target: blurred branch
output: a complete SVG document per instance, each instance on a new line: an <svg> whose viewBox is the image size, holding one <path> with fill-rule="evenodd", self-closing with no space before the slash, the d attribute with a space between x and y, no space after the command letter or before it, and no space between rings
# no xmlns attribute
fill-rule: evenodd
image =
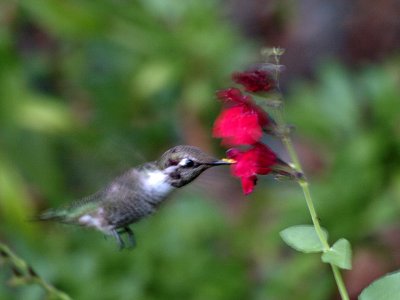
<svg viewBox="0 0 400 300"><path fill-rule="evenodd" d="M8 246L0 242L0 256L5 262L9 264L13 273L13 277L9 281L10 285L15 286L21 285L36 284L40 285L46 292L49 300L50 299L72 300L72 298L65 293L57 289L42 278L38 274L30 265L11 251Z"/></svg>

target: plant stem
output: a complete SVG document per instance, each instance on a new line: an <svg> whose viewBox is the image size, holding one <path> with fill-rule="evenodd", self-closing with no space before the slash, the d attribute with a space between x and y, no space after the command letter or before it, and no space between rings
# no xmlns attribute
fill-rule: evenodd
<svg viewBox="0 0 400 300"><path fill-rule="evenodd" d="M342 299L345 300L349 300L349 298L347 290L342 277L340 271L338 267L332 264L330 264L333 272L338 289Z"/></svg>
<svg viewBox="0 0 400 300"><path fill-rule="evenodd" d="M4 244L0 242L0 258L2 258L9 263L14 271L14 273L17 272L16 276L19 284L24 284L35 283L41 286L47 293L51 299L70 300L72 299L65 293L57 289L46 281L36 273L32 267L22 259L15 254Z"/></svg>
<svg viewBox="0 0 400 300"><path fill-rule="evenodd" d="M320 224L312 199L309 187L309 183L307 179L303 176L298 182L303 191L306 202L316 233L323 247L324 252L329 250L330 246ZM286 125L283 118L282 107L278 107L275 111L278 125L280 128L284 128L284 132L281 138L284 145L296 170L302 174L303 174L303 170L296 151L291 140L291 139L285 129ZM342 299L345 300L349 300L348 292L347 291L345 285L338 267L330 263L332 270L337 286Z"/></svg>
<svg viewBox="0 0 400 300"><path fill-rule="evenodd" d="M274 111L276 120L278 127L278 133L287 151L296 171L303 175L297 181L302 189L311 218L317 235L323 247L323 251L325 252L329 250L330 246L320 224L312 199L309 187L309 183L305 176L299 159L290 137L290 133L283 117L283 102L280 95L279 105L275 107ZM336 265L330 264L342 300L349 300L349 296L339 269ZM278 66L280 62L280 56L284 53L283 49L273 47L272 52L276 65ZM275 69L275 80L277 85L277 89L280 94L279 79L279 73L278 69Z"/></svg>
<svg viewBox="0 0 400 300"><path fill-rule="evenodd" d="M324 251L329 251L330 247L328 242L324 235L321 227L319 221L311 196L309 188L308 180L304 180L299 182L299 184L302 188L306 201L313 223L317 234L323 246ZM341 296L343 300L348 300L349 298L345 285L340 272L337 266L330 264L334 275L335 280L339 290Z"/></svg>
<svg viewBox="0 0 400 300"><path fill-rule="evenodd" d="M305 180L299 182L304 194L308 209L310 214L317 234L323 246L324 250L325 251L329 250L330 247L321 227L311 196L308 182Z"/></svg>

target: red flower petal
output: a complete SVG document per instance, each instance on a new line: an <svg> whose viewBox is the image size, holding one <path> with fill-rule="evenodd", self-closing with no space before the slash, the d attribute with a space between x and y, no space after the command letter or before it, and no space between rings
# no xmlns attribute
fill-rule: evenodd
<svg viewBox="0 0 400 300"><path fill-rule="evenodd" d="M233 88L228 88L230 89L222 90L217 92L217 97L223 102L228 104L241 105L249 103L251 101L251 97L249 96L243 95L239 89Z"/></svg>
<svg viewBox="0 0 400 300"><path fill-rule="evenodd" d="M246 151L241 151L237 149L229 149L226 156L233 159L237 162L231 166L231 171L233 175L240 178L242 182L243 191L246 195L250 193L253 189L256 182L256 174L263 175L269 174L272 170L272 168L277 162L277 157L275 153L269 148L263 144L257 143L250 149Z"/></svg>
<svg viewBox="0 0 400 300"><path fill-rule="evenodd" d="M235 82L244 86L245 90L250 92L267 91L271 90L275 86L275 82L270 73L264 70L254 70L252 71L248 71L240 73L234 73L232 78Z"/></svg>
<svg viewBox="0 0 400 300"><path fill-rule="evenodd" d="M243 95L239 89L233 88L228 89L217 92L217 96L220 100L229 105L234 107L236 106L240 106L243 108L242 113L248 113L252 114L256 113L258 118L259 125L268 131L270 131L269 128L273 122L269 116L261 107L254 103L251 96Z"/></svg>
<svg viewBox="0 0 400 300"><path fill-rule="evenodd" d="M224 138L223 143L230 145L252 144L259 141L262 135L262 130L260 125L259 114L253 110L249 110L243 106L235 106L230 108L223 110L214 123L213 134L214 136Z"/></svg>
<svg viewBox="0 0 400 300"><path fill-rule="evenodd" d="M271 172L271 168L277 161L277 157L275 153L269 148L261 143L257 143L250 149L246 151L241 151L236 149L232 149L227 152L227 156L237 161L232 166L232 172L235 176L240 177L247 177L258 174L265 175Z"/></svg>
<svg viewBox="0 0 400 300"><path fill-rule="evenodd" d="M242 189L244 194L247 195L251 194L253 191L257 181L257 177L256 176L252 176L250 177L242 177L241 180Z"/></svg>

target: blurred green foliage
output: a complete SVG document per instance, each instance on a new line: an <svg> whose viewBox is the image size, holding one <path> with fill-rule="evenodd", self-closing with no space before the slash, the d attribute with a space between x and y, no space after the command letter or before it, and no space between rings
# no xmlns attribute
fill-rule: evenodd
<svg viewBox="0 0 400 300"><path fill-rule="evenodd" d="M154 158L169 146L184 142L187 135L194 135L183 121L185 117L200 119L198 124L209 136L218 107L213 95L215 90L227 86L230 72L253 58L257 47L246 41L223 19L221 2L213 1L164 1L160 0L132 1L79 1L29 0L0 2L0 238L25 259L47 280L76 299L292 299L328 299L336 292L331 275L317 256L297 254L286 247L279 237L279 231L289 226L310 222L300 190L292 183L271 183L263 178L241 212L231 221L216 200L209 201L200 193L179 195L154 216L134 226L139 246L132 252L118 252L113 240L103 241L101 234L89 230L28 222L29 218L41 210L93 192L124 167ZM328 229L333 241L340 237L348 238L355 249L375 246L369 243L372 237L384 253L391 251L374 239L382 231L397 224L400 211L400 178L399 59L392 58L380 66L368 66L354 73L335 62L321 66L316 81L291 83L287 101L287 118L297 128L295 135L311 179L311 186L323 226ZM38 287L13 288L0 284L0 299L39 299L43 293ZM322 166L311 168L306 157L316 157L322 161ZM0 282L5 283L9 272L3 267L0 271ZM387 261L391 269L395 268L393 261Z"/></svg>

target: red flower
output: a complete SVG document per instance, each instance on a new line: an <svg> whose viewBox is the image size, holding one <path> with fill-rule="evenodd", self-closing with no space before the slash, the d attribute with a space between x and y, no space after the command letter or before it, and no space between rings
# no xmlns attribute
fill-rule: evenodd
<svg viewBox="0 0 400 300"><path fill-rule="evenodd" d="M237 83L243 85L246 91L251 92L257 92L262 91L266 92L270 90L275 87L275 82L270 73L264 70L254 70L238 73L233 73L232 79Z"/></svg>
<svg viewBox="0 0 400 300"><path fill-rule="evenodd" d="M235 145L252 144L260 140L262 135L262 131L258 114L253 110L249 110L243 106L235 106L230 108L223 110L214 123L213 134L214 136L223 138L223 143L229 145Z"/></svg>
<svg viewBox="0 0 400 300"><path fill-rule="evenodd" d="M260 121L260 125L265 128L269 126L272 120L269 116L263 109L253 102L252 97L247 95L243 95L239 89L233 88L228 88L230 89L222 90L217 92L217 97L223 102L229 105L234 106L240 105L245 107L249 110L255 111L258 115Z"/></svg>
<svg viewBox="0 0 400 300"><path fill-rule="evenodd" d="M273 171L273 166L280 162L276 154L269 148L263 144L257 143L248 150L246 151L241 151L237 149L232 149L228 150L227 155L230 159L232 159L237 162L231 165L231 170L233 175L240 178L242 183L242 188L245 195L250 194L253 190L256 183L257 179L256 175L264 175L268 174Z"/></svg>
<svg viewBox="0 0 400 300"><path fill-rule="evenodd" d="M231 149L227 152L227 156L235 162L231 166L231 171L234 176L240 178L244 194L247 195L253 191L257 181L257 175L266 175L272 172L284 176L288 176L292 177L297 176L291 167L279 159L275 153L265 145L260 142L264 131L269 134L274 134L276 131L276 124L263 109L254 102L252 97L242 93L238 88L231 88L217 92L217 96L226 106L214 122L213 135L223 139L222 143L234 146L243 145L249 147L248 150ZM256 70L233 74L233 80L237 83L243 85L245 90L249 92L267 92L275 87L275 82L271 75L272 73L265 70Z"/></svg>
<svg viewBox="0 0 400 300"><path fill-rule="evenodd" d="M250 96L243 95L240 90L231 87L230 89L219 91L217 95L219 99L229 105L230 107L223 110L216 120L214 125L213 136L224 138L224 143L230 145L252 144L259 141L262 135L263 128L270 133L273 122L268 115L262 108L255 104Z"/></svg>

